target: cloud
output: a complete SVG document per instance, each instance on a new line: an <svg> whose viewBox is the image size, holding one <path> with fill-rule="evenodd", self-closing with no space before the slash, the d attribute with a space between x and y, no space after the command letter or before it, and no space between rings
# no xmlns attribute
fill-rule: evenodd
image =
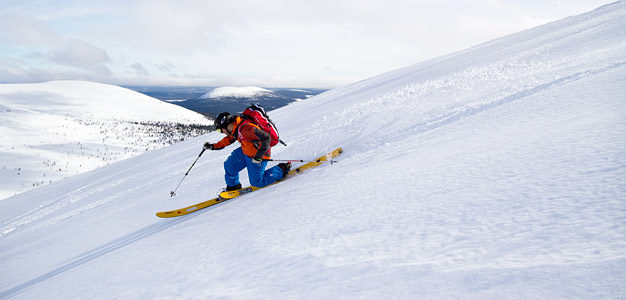
<svg viewBox="0 0 626 300"><path fill-rule="evenodd" d="M72 39L65 42L63 48L52 51L48 54L50 61L59 65L69 66L96 73L93 75L110 75L113 73L103 64L110 61L110 58L105 50L86 43L78 39Z"/></svg>
<svg viewBox="0 0 626 300"><path fill-rule="evenodd" d="M74 70L66 70L52 69L48 67L43 68L41 67L30 67L18 60L2 58L0 58L0 83L24 83L41 82L53 80L73 79L80 80L96 80L96 77L92 76L89 72L78 72Z"/></svg>
<svg viewBox="0 0 626 300"><path fill-rule="evenodd" d="M94 64L98 64L110 61L110 59L106 51L77 39L73 39L66 42L63 48L58 50L52 51L49 56L57 64L88 68Z"/></svg>
<svg viewBox="0 0 626 300"><path fill-rule="evenodd" d="M44 79L48 80L62 78L66 76L77 76L83 78L96 78L100 76L109 76L113 73L105 64L112 61L106 51L77 38L67 38L58 33L50 23L38 18L21 13L9 14L3 13L0 18L0 42L4 47L4 53L0 53L4 74L4 81L9 81L12 76L16 80L30 78L29 82Z"/></svg>
<svg viewBox="0 0 626 300"><path fill-rule="evenodd" d="M59 45L63 40L48 24L34 17L22 14L11 15L5 14L1 14L0 19L0 41L9 45L26 46L34 46L38 47L42 46L46 47Z"/></svg>
<svg viewBox="0 0 626 300"><path fill-rule="evenodd" d="M131 68L136 72L134 73L138 76L148 76L149 74L149 72L139 63L135 63L131 65Z"/></svg>
<svg viewBox="0 0 626 300"><path fill-rule="evenodd" d="M159 70L165 72L172 72L176 67L173 63L168 60L165 61L161 63L155 63L154 66Z"/></svg>
<svg viewBox="0 0 626 300"><path fill-rule="evenodd" d="M12 70L23 70L11 74L29 74L37 70L46 70L53 77L79 76L93 78L97 81L121 83L126 80L153 82L171 80L175 82L232 82L232 84L286 86L306 81L312 86L334 82L326 87L342 85L472 46L502 36L569 15L586 11L603 4L605 0L554 0L549 2L513 0L462 1L458 0L427 1L423 0L319 0L315 1L293 0L181 0L177 1L165 0L49 0L45 1L0 1L0 59L13 60Z"/></svg>

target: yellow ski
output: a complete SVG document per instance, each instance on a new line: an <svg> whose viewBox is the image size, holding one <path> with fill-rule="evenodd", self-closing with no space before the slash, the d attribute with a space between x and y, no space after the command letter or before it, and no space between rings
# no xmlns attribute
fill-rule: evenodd
<svg viewBox="0 0 626 300"><path fill-rule="evenodd" d="M215 198L202 202L180 209L168 211L160 212L156 213L157 217L166 218L176 217L184 215L197 211L225 201L229 199L226 199Z"/></svg>

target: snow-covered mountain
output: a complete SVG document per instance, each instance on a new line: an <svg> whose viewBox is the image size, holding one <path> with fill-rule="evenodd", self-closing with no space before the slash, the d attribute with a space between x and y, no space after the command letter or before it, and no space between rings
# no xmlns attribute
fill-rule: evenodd
<svg viewBox="0 0 626 300"><path fill-rule="evenodd" d="M222 136L216 132L153 151L0 201L0 299L560 299L626 299L626 137L626 2L620 1L581 15L568 18L340 88L270 112L289 147L278 146L273 149L274 159L314 158L341 145L345 150L337 164L323 166L268 188L180 218L158 219L153 213L182 207L211 198L224 186L222 164L234 147L203 154L173 199L168 196L200 152L204 141L218 141Z"/></svg>
<svg viewBox="0 0 626 300"><path fill-rule="evenodd" d="M224 98L228 97L237 98L248 98L269 95L274 93L270 90L253 86L247 86L243 87L222 87L216 88L198 98L204 99L213 98Z"/></svg>
<svg viewBox="0 0 626 300"><path fill-rule="evenodd" d="M323 92L325 90L309 89L290 89L282 88L266 89L258 87L249 86L247 87L222 87L212 89L201 96L183 101L177 101L173 103L194 111L213 117L222 112L227 111L232 113L241 112L252 103L258 103L265 107L266 111L282 107L296 101L301 101Z"/></svg>
<svg viewBox="0 0 626 300"><path fill-rule="evenodd" d="M199 130L182 125L208 125L209 121L201 115L178 106L166 103L127 89L98 83L75 81L53 81L39 84L0 84L0 91L0 191L0 199L86 171L179 141L187 137L200 135Z"/></svg>

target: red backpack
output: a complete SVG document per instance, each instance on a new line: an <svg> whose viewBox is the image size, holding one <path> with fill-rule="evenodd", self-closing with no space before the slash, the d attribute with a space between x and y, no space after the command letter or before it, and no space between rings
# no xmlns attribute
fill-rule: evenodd
<svg viewBox="0 0 626 300"><path fill-rule="evenodd" d="M245 120L242 124L249 122L252 122L259 126L262 130L270 134L271 138L270 146L274 146L280 142L281 144L286 145L279 137L278 131L273 121L269 117L262 106L258 104L253 104L244 110L241 116Z"/></svg>

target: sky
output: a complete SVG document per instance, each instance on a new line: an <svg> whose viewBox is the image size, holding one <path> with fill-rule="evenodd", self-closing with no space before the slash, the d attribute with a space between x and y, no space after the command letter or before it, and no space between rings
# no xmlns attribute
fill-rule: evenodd
<svg viewBox="0 0 626 300"><path fill-rule="evenodd" d="M566 17L586 12L613 1L579 0L465 0L315 0L81 0L0 0L0 83L27 83L54 80L85 80L118 85L227 86L334 88L457 51L500 37Z"/></svg>

